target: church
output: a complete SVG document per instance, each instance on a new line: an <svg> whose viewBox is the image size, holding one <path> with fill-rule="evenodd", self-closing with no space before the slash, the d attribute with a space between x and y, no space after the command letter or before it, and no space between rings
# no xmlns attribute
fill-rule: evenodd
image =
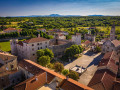
<svg viewBox="0 0 120 90"><path fill-rule="evenodd" d="M120 41L118 41L115 37L115 24L113 23L110 33L110 38L103 43L102 48L102 52L103 54L107 52L116 51L118 51L120 47Z"/></svg>

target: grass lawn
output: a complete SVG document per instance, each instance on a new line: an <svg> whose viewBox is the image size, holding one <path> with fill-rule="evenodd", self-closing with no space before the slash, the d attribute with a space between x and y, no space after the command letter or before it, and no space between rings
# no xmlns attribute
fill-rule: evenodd
<svg viewBox="0 0 120 90"><path fill-rule="evenodd" d="M11 50L10 46L10 42L8 41L6 42L0 42L0 48L2 51L6 51L7 52Z"/></svg>

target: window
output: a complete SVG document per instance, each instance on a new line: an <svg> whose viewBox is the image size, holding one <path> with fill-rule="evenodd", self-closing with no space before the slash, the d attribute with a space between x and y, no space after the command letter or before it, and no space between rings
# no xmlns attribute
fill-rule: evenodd
<svg viewBox="0 0 120 90"><path fill-rule="evenodd" d="M4 81L4 78L1 78L1 81Z"/></svg>
<svg viewBox="0 0 120 90"><path fill-rule="evenodd" d="M32 48L32 51L34 51L34 48Z"/></svg>
<svg viewBox="0 0 120 90"><path fill-rule="evenodd" d="M42 47L41 48L42 50Z"/></svg>
<svg viewBox="0 0 120 90"><path fill-rule="evenodd" d="M39 46L38 49L39 51Z"/></svg>
<svg viewBox="0 0 120 90"><path fill-rule="evenodd" d="M35 55L34 53L33 56Z"/></svg>
<svg viewBox="0 0 120 90"><path fill-rule="evenodd" d="M11 65L11 69L15 68L13 67L15 66Z"/></svg>
<svg viewBox="0 0 120 90"><path fill-rule="evenodd" d="M47 42L44 43L47 44Z"/></svg>
<svg viewBox="0 0 120 90"><path fill-rule="evenodd" d="M39 45L39 43L36 44Z"/></svg>
<svg viewBox="0 0 120 90"><path fill-rule="evenodd" d="M19 77L18 79L17 77L17 81L20 81Z"/></svg>
<svg viewBox="0 0 120 90"><path fill-rule="evenodd" d="M47 46L46 47L47 49Z"/></svg>
<svg viewBox="0 0 120 90"><path fill-rule="evenodd" d="M14 83L14 80L11 82Z"/></svg>
<svg viewBox="0 0 120 90"><path fill-rule="evenodd" d="M31 45L34 46L34 44Z"/></svg>
<svg viewBox="0 0 120 90"><path fill-rule="evenodd" d="M4 83L2 86L5 87Z"/></svg>
<svg viewBox="0 0 120 90"><path fill-rule="evenodd" d="M42 43L39 44L42 45Z"/></svg>

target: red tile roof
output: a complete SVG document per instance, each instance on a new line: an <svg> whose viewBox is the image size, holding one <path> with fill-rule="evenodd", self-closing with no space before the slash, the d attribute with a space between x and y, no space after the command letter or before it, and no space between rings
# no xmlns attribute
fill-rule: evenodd
<svg viewBox="0 0 120 90"><path fill-rule="evenodd" d="M89 40L86 40L83 44L87 45L91 43Z"/></svg>
<svg viewBox="0 0 120 90"><path fill-rule="evenodd" d="M35 90L40 87L44 85L46 82L46 72L44 72L44 73L36 75L30 78L19 84L14 87L14 90Z"/></svg>
<svg viewBox="0 0 120 90"><path fill-rule="evenodd" d="M8 28L3 31L5 31L16 30L18 29L15 28Z"/></svg>
<svg viewBox="0 0 120 90"><path fill-rule="evenodd" d="M86 89L85 86L83 84L77 83L79 82L72 80L74 79L69 78L68 80L66 79L64 80L60 86L63 90L94 90L86 86Z"/></svg>
<svg viewBox="0 0 120 90"><path fill-rule="evenodd" d="M117 47L120 45L120 41L116 40L113 40L112 42L116 48Z"/></svg>
<svg viewBox="0 0 120 90"><path fill-rule="evenodd" d="M6 61L11 60L17 58L16 56L6 53L2 52L0 52L0 58L4 61Z"/></svg>
<svg viewBox="0 0 120 90"><path fill-rule="evenodd" d="M88 85L89 86L96 90L101 90L99 89L104 88L104 90L112 90L114 82L116 75L111 72L108 70L97 70L93 77ZM98 89L98 87L99 87L99 88Z"/></svg>
<svg viewBox="0 0 120 90"><path fill-rule="evenodd" d="M36 29L41 31L42 30L47 30L45 29Z"/></svg>
<svg viewBox="0 0 120 90"><path fill-rule="evenodd" d="M20 40L17 44L21 45L22 46L23 46L23 42L21 41Z"/></svg>
<svg viewBox="0 0 120 90"><path fill-rule="evenodd" d="M113 90L120 90L120 82L116 81L114 83Z"/></svg>
<svg viewBox="0 0 120 90"><path fill-rule="evenodd" d="M43 73L45 71L41 69L32 64L28 62L25 61L27 60L23 60L19 62L18 66L22 67L22 68L31 73L34 75L38 74L39 73Z"/></svg>
<svg viewBox="0 0 120 90"><path fill-rule="evenodd" d="M98 66L98 67L105 66L105 70L106 68L112 70L112 72L117 74L118 69L118 65L116 65L116 58L114 58L115 54L114 50L113 52L109 52L105 54L103 58L100 62ZM118 56L117 61L119 58Z"/></svg>
<svg viewBox="0 0 120 90"><path fill-rule="evenodd" d="M42 37L38 37L36 38L32 38L23 42L27 43L33 43L37 42L48 41L48 39Z"/></svg>
<svg viewBox="0 0 120 90"><path fill-rule="evenodd" d="M4 31L8 31L17 30L19 32L23 31L22 30L22 29L10 28L6 28L8 29L4 29Z"/></svg>
<svg viewBox="0 0 120 90"><path fill-rule="evenodd" d="M18 65L25 69L29 72L30 72L34 74L37 73L35 74L39 73L36 71L43 70L43 72L41 73L47 72L47 83L49 83L55 78L53 77L57 77L65 81L66 77L59 74L53 71L39 65L29 60L24 60L19 63L22 63ZM76 90L92 90L92 89L74 80L70 79L69 79L63 84L64 85L60 87L62 88L66 88L63 86L65 86L70 89L72 87L76 88ZM34 69L36 66L37 70ZM25 86L24 83L23 86ZM19 89L14 89L17 90ZM19 86L18 84L17 86Z"/></svg>

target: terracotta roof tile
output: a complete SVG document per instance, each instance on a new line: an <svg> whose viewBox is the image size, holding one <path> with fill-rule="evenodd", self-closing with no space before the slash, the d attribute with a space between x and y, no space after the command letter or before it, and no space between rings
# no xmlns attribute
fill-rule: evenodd
<svg viewBox="0 0 120 90"><path fill-rule="evenodd" d="M16 58L16 56L6 53L2 52L0 52L0 58L4 61L12 60Z"/></svg>
<svg viewBox="0 0 120 90"><path fill-rule="evenodd" d="M16 29L19 33L20 31L21 33L22 29L10 28L6 28L8 29L4 29L4 31L9 31L13 30L11 31L15 30L16 32Z"/></svg>
<svg viewBox="0 0 120 90"><path fill-rule="evenodd" d="M67 80L66 79L64 83L61 87L62 89L67 90L93 90L93 89L86 86L70 78Z"/></svg>
<svg viewBox="0 0 120 90"><path fill-rule="evenodd" d="M20 40L17 44L21 45L22 46L23 46L23 42L21 41Z"/></svg>
<svg viewBox="0 0 120 90"><path fill-rule="evenodd" d="M5 31L16 30L18 29L15 28L8 28L3 31Z"/></svg>
<svg viewBox="0 0 120 90"><path fill-rule="evenodd" d="M113 71L113 73L116 73L117 74L118 69L118 65L116 65L116 61L120 58L118 57L117 59L113 57L116 56L113 54L115 54L114 50L113 52L109 52L105 54L103 58L99 63L98 67L105 66L109 69Z"/></svg>
<svg viewBox="0 0 120 90"><path fill-rule="evenodd" d="M116 81L114 83L113 90L120 90L120 82Z"/></svg>
<svg viewBox="0 0 120 90"><path fill-rule="evenodd" d="M26 70L34 75L35 75L39 73L43 73L45 71L43 70L38 67L37 67L34 65L30 63L25 61L26 60L21 60L23 61L20 61L18 65Z"/></svg>
<svg viewBox="0 0 120 90"><path fill-rule="evenodd" d="M117 47L120 45L120 41L116 40L113 40L112 42L116 48Z"/></svg>
<svg viewBox="0 0 120 90"><path fill-rule="evenodd" d="M42 37L38 37L36 38L32 38L23 42L27 43L33 43L37 42L48 41L48 39Z"/></svg>
<svg viewBox="0 0 120 90"><path fill-rule="evenodd" d="M89 40L86 40L83 44L87 45L91 43Z"/></svg>
<svg viewBox="0 0 120 90"><path fill-rule="evenodd" d="M38 72L35 71L43 70L44 72L40 73L41 74L45 72L46 72L47 72L47 83L49 83L55 78L53 77L57 77L65 81L66 77L55 72L46 68L39 65L34 62L33 62L29 60L24 60L20 62L19 66L20 66L25 69L34 74L37 74ZM73 89L73 87L77 90L92 90L92 89L76 81L69 78L64 84L62 84L61 88L63 88L63 89L66 87L70 89L71 90L72 87ZM36 66L37 70L34 69ZM68 89L64 89L66 90L68 90Z"/></svg>
<svg viewBox="0 0 120 90"><path fill-rule="evenodd" d="M30 78L19 84L14 87L14 90L35 90L40 87L44 85L46 82L46 72L45 72L41 74L38 74Z"/></svg>
<svg viewBox="0 0 120 90"><path fill-rule="evenodd" d="M111 72L108 70L97 70L93 77L88 85L88 86L93 87L91 86L96 86L96 87L100 85L102 85L100 86L104 88L104 90L112 90L113 86L113 85L115 78L116 75ZM98 89L96 88L92 88L96 90ZM99 84L100 83L102 84Z"/></svg>

